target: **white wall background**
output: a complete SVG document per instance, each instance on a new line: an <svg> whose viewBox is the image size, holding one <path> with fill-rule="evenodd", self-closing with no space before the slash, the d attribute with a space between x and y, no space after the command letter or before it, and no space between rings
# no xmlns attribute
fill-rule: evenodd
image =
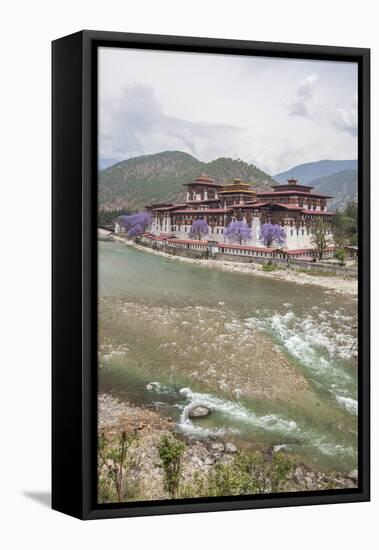
<svg viewBox="0 0 379 550"><path fill-rule="evenodd" d="M50 40L84 28L93 29L338 45L372 47L372 98L378 97L379 68L378 63L379 41L375 3L370 0L353 1L321 0L307 2L303 0L228 1L194 0L183 2L176 0L111 0L15 1L2 4L0 109L1 171L0 197L1 221L1 355L1 432L0 535L5 549L22 548L56 549L79 548L100 549L121 548L179 549L233 548L302 549L341 548L345 550L376 547L379 509L377 494L379 468L376 435L379 400L374 361L373 446L373 503L356 504L102 521L84 523L52 511L40 501L46 501L50 480ZM372 176L374 205L378 205L378 111L373 104ZM374 333L378 322L378 308L374 305ZM373 235L378 233L378 216L373 219ZM378 287L372 290L377 305ZM374 353L378 349L374 338Z"/></svg>

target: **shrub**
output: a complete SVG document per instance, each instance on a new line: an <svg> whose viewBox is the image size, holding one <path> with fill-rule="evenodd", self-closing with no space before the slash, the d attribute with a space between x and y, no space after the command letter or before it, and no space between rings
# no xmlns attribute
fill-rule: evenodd
<svg viewBox="0 0 379 550"><path fill-rule="evenodd" d="M270 259L269 261L263 264L262 266L262 270L266 272L268 272L275 271L277 268L276 264L272 263Z"/></svg>
<svg viewBox="0 0 379 550"><path fill-rule="evenodd" d="M346 263L346 251L342 248L338 248L335 253L334 256L338 261L341 266L344 266Z"/></svg>
<svg viewBox="0 0 379 550"><path fill-rule="evenodd" d="M220 462L216 465L215 470L210 479L209 484L209 493L213 496L253 494L257 494L280 491L293 467L292 462L285 456L281 454L275 454L271 460L267 459L261 452L247 453L249 452L240 452L229 465Z"/></svg>
<svg viewBox="0 0 379 550"><path fill-rule="evenodd" d="M163 435L161 438L158 445L158 453L161 460L164 472L164 489L173 498L175 497L178 491L180 479L182 455L186 445L172 436Z"/></svg>
<svg viewBox="0 0 379 550"><path fill-rule="evenodd" d="M136 434L127 435L125 431L120 436L112 437L106 437L105 434L101 434L98 439L98 484L99 500L102 502L110 502L114 501L123 502L125 495L124 485L125 471L128 451L133 442L136 438Z"/></svg>

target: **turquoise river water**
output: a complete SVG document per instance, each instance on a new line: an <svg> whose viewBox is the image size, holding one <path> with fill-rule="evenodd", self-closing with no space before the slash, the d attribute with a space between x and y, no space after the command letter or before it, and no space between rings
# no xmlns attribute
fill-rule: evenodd
<svg viewBox="0 0 379 550"><path fill-rule="evenodd" d="M329 292L314 285L303 285L246 274L233 273L164 257L131 248L119 242L99 242L99 391L106 391L137 405L149 406L174 419L178 431L194 437L224 437L246 446L258 443L284 449L299 460L320 469L348 471L357 465L357 299ZM213 414L201 419L189 419L186 412L194 402L210 406ZM286 364L296 374L281 373L281 364ZM306 389L294 390L296 376Z"/></svg>

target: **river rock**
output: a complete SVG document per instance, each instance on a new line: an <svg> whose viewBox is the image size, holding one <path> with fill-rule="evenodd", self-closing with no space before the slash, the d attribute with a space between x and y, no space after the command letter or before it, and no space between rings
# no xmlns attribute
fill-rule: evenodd
<svg viewBox="0 0 379 550"><path fill-rule="evenodd" d="M354 469L355 470L350 471L347 477L355 482L359 481L358 480L358 470Z"/></svg>
<svg viewBox="0 0 379 550"><path fill-rule="evenodd" d="M222 443L213 443L211 446L213 452L220 453L224 452L224 444Z"/></svg>
<svg viewBox="0 0 379 550"><path fill-rule="evenodd" d="M237 448L235 444L229 442L227 443L226 444L225 449L227 453L233 453L237 452Z"/></svg>
<svg viewBox="0 0 379 550"><path fill-rule="evenodd" d="M200 405L194 405L189 411L188 416L191 417L203 417L209 415L211 411L208 407Z"/></svg>
<svg viewBox="0 0 379 550"><path fill-rule="evenodd" d="M299 467L296 467L294 474L294 477L297 483L302 483L304 480L304 474L303 470Z"/></svg>

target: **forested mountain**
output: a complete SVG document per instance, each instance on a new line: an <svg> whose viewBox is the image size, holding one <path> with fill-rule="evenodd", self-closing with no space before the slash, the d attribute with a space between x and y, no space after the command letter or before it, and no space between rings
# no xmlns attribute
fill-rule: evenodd
<svg viewBox="0 0 379 550"><path fill-rule="evenodd" d="M256 190L268 190L275 182L270 176L253 165L240 160L236 160L229 158L220 158L207 163L199 161L194 157L186 153L178 151L168 151L151 155L146 155L119 162L101 171L99 175L99 207L105 209L122 209L135 210L143 208L146 203L164 201L182 201L185 197L185 189L182 185L191 181L202 172L207 173L221 183L231 182L233 178L240 177L243 181L250 182Z"/></svg>

